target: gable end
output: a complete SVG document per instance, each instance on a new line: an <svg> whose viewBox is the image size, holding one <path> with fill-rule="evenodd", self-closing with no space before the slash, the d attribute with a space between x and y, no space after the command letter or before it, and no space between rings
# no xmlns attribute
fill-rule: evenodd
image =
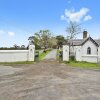
<svg viewBox="0 0 100 100"><path fill-rule="evenodd" d="M89 40L93 43L98 47L100 46L94 41L96 40L94 40L90 37L89 37L80 45L83 45Z"/></svg>

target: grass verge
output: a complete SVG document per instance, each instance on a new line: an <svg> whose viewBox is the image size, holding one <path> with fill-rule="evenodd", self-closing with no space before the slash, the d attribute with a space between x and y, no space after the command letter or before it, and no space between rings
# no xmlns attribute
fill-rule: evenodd
<svg viewBox="0 0 100 100"><path fill-rule="evenodd" d="M34 64L34 62L32 61L23 61L21 62L0 62L0 64L4 65L8 65L21 64Z"/></svg>
<svg viewBox="0 0 100 100"><path fill-rule="evenodd" d="M59 59L59 55L60 51L61 50L57 49L57 54L56 57L58 61Z"/></svg>
<svg viewBox="0 0 100 100"><path fill-rule="evenodd" d="M39 60L41 60L52 50L47 50L46 52L42 52L39 56Z"/></svg>
<svg viewBox="0 0 100 100"><path fill-rule="evenodd" d="M56 57L58 61L59 59L59 62L62 62L62 51L58 49L57 52L57 57Z"/></svg>
<svg viewBox="0 0 100 100"><path fill-rule="evenodd" d="M100 69L100 64L94 63L82 62L77 62L71 61L69 62L64 62L68 65L74 67L84 68L89 69Z"/></svg>

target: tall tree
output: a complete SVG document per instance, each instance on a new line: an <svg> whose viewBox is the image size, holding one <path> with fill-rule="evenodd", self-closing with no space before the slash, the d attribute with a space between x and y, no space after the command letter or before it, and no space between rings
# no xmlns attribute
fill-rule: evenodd
<svg viewBox="0 0 100 100"><path fill-rule="evenodd" d="M68 33L67 37L68 39L72 39L76 38L76 37L80 32L81 34L81 28L80 24L79 24L75 22L70 21L67 27L66 32Z"/></svg>
<svg viewBox="0 0 100 100"><path fill-rule="evenodd" d="M57 47L60 48L61 48L65 40L64 36L60 35L58 35L57 37L56 35L57 43Z"/></svg>
<svg viewBox="0 0 100 100"><path fill-rule="evenodd" d="M34 44L34 38L36 37L32 36L31 36L27 39L29 40L29 44Z"/></svg>
<svg viewBox="0 0 100 100"><path fill-rule="evenodd" d="M49 42L52 36L51 37L51 32L48 30L40 30L40 31L35 33L34 36L29 37L29 39L31 42L29 43L33 43L37 46L44 47L44 48L48 48L49 44Z"/></svg>
<svg viewBox="0 0 100 100"><path fill-rule="evenodd" d="M68 26L67 27L66 31L68 35L67 36L67 40L69 44L69 52L70 58L72 54L73 55L74 54L75 55L73 52L74 49L73 44L73 38L74 40L77 36L77 35L81 33L81 28L80 24L79 24L75 22L70 21ZM71 54L71 52L72 52L72 53Z"/></svg>
<svg viewBox="0 0 100 100"><path fill-rule="evenodd" d="M57 45L57 41L56 37L53 37L49 38L48 44L50 48L56 48Z"/></svg>
<svg viewBox="0 0 100 100"><path fill-rule="evenodd" d="M21 48L24 49L25 49L25 45L21 45Z"/></svg>
<svg viewBox="0 0 100 100"><path fill-rule="evenodd" d="M40 30L39 32L35 33L35 36L39 39L40 45L44 47L44 48L48 48L49 39L51 38L51 32L48 30Z"/></svg>

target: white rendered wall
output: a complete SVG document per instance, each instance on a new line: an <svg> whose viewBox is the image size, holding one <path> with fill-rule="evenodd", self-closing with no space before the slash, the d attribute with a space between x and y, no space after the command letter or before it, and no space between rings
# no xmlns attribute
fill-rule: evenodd
<svg viewBox="0 0 100 100"><path fill-rule="evenodd" d="M97 48L98 48L93 42L89 40L89 41L86 42L82 47L82 53L83 57L85 55L87 55L87 48L90 47L91 49L91 55L97 55Z"/></svg>
<svg viewBox="0 0 100 100"><path fill-rule="evenodd" d="M89 41L86 42L82 47L82 61L93 62L93 63L97 63L98 57L97 58L98 54L97 49L98 48L93 42L89 40ZM91 55L88 55L87 52L87 48L90 47L91 49Z"/></svg>
<svg viewBox="0 0 100 100"><path fill-rule="evenodd" d="M81 47L79 46L70 46L70 53L74 55L76 55L76 51L78 47Z"/></svg>
<svg viewBox="0 0 100 100"><path fill-rule="evenodd" d="M35 47L33 46L29 46L29 50L0 50L0 62L11 62L24 61L34 61L34 55Z"/></svg>
<svg viewBox="0 0 100 100"><path fill-rule="evenodd" d="M10 62L23 61L28 61L28 50L0 50L0 62Z"/></svg>
<svg viewBox="0 0 100 100"><path fill-rule="evenodd" d="M82 56L82 61L90 62L93 63L97 63L98 59L97 57L99 56L96 55L86 55Z"/></svg>
<svg viewBox="0 0 100 100"><path fill-rule="evenodd" d="M69 46L67 45L63 45L63 61L69 61Z"/></svg>

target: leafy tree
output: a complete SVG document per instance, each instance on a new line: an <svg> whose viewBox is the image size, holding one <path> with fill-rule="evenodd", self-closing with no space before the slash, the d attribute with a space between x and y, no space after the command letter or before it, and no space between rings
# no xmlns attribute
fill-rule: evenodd
<svg viewBox="0 0 100 100"><path fill-rule="evenodd" d="M16 44L13 45L13 47L16 49L21 47Z"/></svg>
<svg viewBox="0 0 100 100"><path fill-rule="evenodd" d="M57 43L57 47L60 48L61 48L65 40L64 36L60 35L58 35L57 37L56 35Z"/></svg>
<svg viewBox="0 0 100 100"><path fill-rule="evenodd" d="M28 40L29 40L32 45L32 43L36 45L34 46L44 47L45 49L49 47L50 38L52 37L51 34L52 33L48 30L40 30L40 31L35 33L34 36L30 36Z"/></svg>
<svg viewBox="0 0 100 100"><path fill-rule="evenodd" d="M48 46L49 42L50 37L51 39L51 32L48 30L40 30L39 32L35 33L35 35L39 40L39 45L45 47L43 48L48 48L49 44Z"/></svg>
<svg viewBox="0 0 100 100"><path fill-rule="evenodd" d="M31 36L27 39L29 40L29 44L34 44L34 38L36 37L32 36Z"/></svg>
<svg viewBox="0 0 100 100"><path fill-rule="evenodd" d="M56 37L53 37L49 38L48 44L50 48L56 48L57 45L57 41Z"/></svg>
<svg viewBox="0 0 100 100"><path fill-rule="evenodd" d="M25 49L25 45L21 45L21 48Z"/></svg>
<svg viewBox="0 0 100 100"><path fill-rule="evenodd" d="M29 40L29 44L34 44L36 49L40 49L41 48L39 43L39 39L35 36L30 36L28 40Z"/></svg>

